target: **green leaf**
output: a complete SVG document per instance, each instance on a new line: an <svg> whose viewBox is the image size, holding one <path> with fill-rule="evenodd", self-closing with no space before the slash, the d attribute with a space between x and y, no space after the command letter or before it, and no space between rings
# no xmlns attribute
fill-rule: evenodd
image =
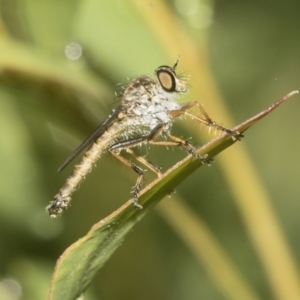
<svg viewBox="0 0 300 300"><path fill-rule="evenodd" d="M48 300L73 300L77 298L85 291L97 272L109 258L122 242L125 236L132 228L150 209L175 188L193 172L202 165L200 161L190 155L172 167L159 178L150 184L142 191L139 199L140 203L144 208L140 211L135 210L132 204L132 199L127 202L117 210L110 215L94 225L86 235L68 248L62 255L58 261L53 275L49 293ZM207 154L211 158L235 143L229 135L225 134L215 139L198 149L198 153L202 155ZM237 126L233 129L243 133L260 119L264 117L290 97L299 91L294 91L283 97L265 110Z"/></svg>

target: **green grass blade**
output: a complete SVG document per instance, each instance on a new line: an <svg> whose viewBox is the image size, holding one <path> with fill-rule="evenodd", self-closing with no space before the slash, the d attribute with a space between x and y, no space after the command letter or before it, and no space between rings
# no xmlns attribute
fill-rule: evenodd
<svg viewBox="0 0 300 300"><path fill-rule="evenodd" d="M150 184L141 192L140 201L144 208L142 211L136 211L132 205L132 200L130 200L108 217L95 224L87 234L69 247L62 255L58 261L53 275L49 293L48 300L59 300L57 299L71 300L75 299L83 293L91 282L96 273L109 258L122 242L125 236L131 229L150 209L188 177L193 172L201 166L200 161L188 155L187 157L165 172L162 177ZM224 134L199 149L199 153L203 155L207 154L212 158L236 142L229 136ZM282 98L265 110L244 122L234 128L242 133L281 104L291 96L299 92L295 91Z"/></svg>

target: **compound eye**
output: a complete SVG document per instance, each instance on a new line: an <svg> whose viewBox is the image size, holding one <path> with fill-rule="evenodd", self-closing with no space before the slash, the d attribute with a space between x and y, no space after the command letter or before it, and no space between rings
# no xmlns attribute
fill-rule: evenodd
<svg viewBox="0 0 300 300"><path fill-rule="evenodd" d="M174 76L174 74L166 70L161 70L157 72L158 79L163 89L168 92L175 92L176 90L176 82Z"/></svg>

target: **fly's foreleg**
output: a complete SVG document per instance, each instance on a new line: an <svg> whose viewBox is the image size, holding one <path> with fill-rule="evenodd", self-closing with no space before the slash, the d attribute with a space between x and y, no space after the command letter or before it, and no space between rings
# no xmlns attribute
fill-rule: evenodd
<svg viewBox="0 0 300 300"><path fill-rule="evenodd" d="M244 136L238 131L235 131L227 128L220 125L216 122L211 119L208 114L200 103L196 101L192 102L190 102L183 105L181 109L170 112L170 115L175 118L181 115L185 115L190 117L192 119L204 124L210 128L214 128L215 129L226 133L229 134L234 141L239 140ZM192 107L196 106L200 109L200 111L203 117L198 117L186 111Z"/></svg>

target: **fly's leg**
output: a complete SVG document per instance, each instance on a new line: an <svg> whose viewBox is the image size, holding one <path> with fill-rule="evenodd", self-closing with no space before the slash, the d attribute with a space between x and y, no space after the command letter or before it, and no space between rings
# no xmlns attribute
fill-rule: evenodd
<svg viewBox="0 0 300 300"><path fill-rule="evenodd" d="M209 156L207 155L202 156L198 154L196 149L189 141L185 140L173 135L168 134L168 137L173 141L155 141L154 139L164 130L165 126L166 125L159 125L150 133L147 139L148 143L155 145L172 146L179 146L183 148L190 154L197 158L201 161L201 163L210 165L210 162L213 160L207 157Z"/></svg>
<svg viewBox="0 0 300 300"><path fill-rule="evenodd" d="M210 163L214 160L210 158L209 159L207 154L205 155L199 155L197 152L196 148L188 141L173 135L167 135L174 141L149 141L149 143L153 145L168 146L177 146L181 147L187 151L190 154L200 160L202 164L205 164L210 165Z"/></svg>
<svg viewBox="0 0 300 300"><path fill-rule="evenodd" d="M116 150L126 149L128 153L160 176L161 175L160 168L154 165L150 162L144 158L139 156L130 149L132 147L143 143L147 143L155 145L172 146L179 146L186 150L190 154L199 159L201 163L209 165L212 160L206 155L202 156L198 154L196 148L187 141L178 137L172 135L168 135L172 141L155 141L155 139L165 128L166 124L159 124L147 135L118 142L112 145L109 149L110 153L120 161L126 165L131 168L138 174L138 178L135 185L134 190L133 204L136 209L142 209L142 206L138 203L138 199L139 193L141 189L144 177L144 171L139 167L125 158L120 155Z"/></svg>
<svg viewBox="0 0 300 300"><path fill-rule="evenodd" d="M134 170L138 175L138 177L136 183L134 187L133 196L133 204L136 209L140 210L143 208L138 202L138 196L141 189L144 177L144 171L139 167L125 158L123 157L118 153L114 151L110 151L111 154L120 161L127 166Z"/></svg>
<svg viewBox="0 0 300 300"><path fill-rule="evenodd" d="M213 159L209 159L207 155L202 156L198 154L196 148L188 141L172 135L168 134L168 137L173 141L155 141L155 139L165 128L166 124L159 124L151 131L149 135L145 135L140 137L131 139L116 143L110 147L110 150L132 147L133 146L146 142L153 145L172 146L179 146L183 148L190 154L199 159L203 164L208 164L208 166ZM185 111L179 111L184 115Z"/></svg>
<svg viewBox="0 0 300 300"><path fill-rule="evenodd" d="M202 164L206 164L210 165L210 162L213 160L207 157L209 156L207 154L202 156L197 153L196 149L189 141L185 140L173 135L169 135L170 138L177 143L178 143L179 146L185 149L188 153L197 158L201 161Z"/></svg>
<svg viewBox="0 0 300 300"><path fill-rule="evenodd" d="M215 128L215 129L226 133L230 135L233 141L240 140L244 136L238 131L234 131L220 125L211 119L200 103L196 101L193 102L190 102L182 106L183 107L179 110L175 110L170 112L170 115L174 118L175 118L183 114L188 116L192 119L204 124L210 128ZM193 107L196 106L200 109L200 111L203 116L204 117L199 117L187 112L187 110Z"/></svg>
<svg viewBox="0 0 300 300"><path fill-rule="evenodd" d="M126 165L131 168L138 174L138 178L135 185L134 190L133 204L136 209L142 209L142 205L138 204L138 199L139 193L141 189L144 177L144 171L139 167L133 163L121 156L116 150L126 149L129 154L130 154L140 162L156 173L161 176L160 168L156 166L144 158L137 155L134 151L129 148L149 141L156 137L163 129L165 125L161 124L155 127L150 133L150 134L139 137L118 142L112 145L109 149L110 153L120 161Z"/></svg>
<svg viewBox="0 0 300 300"><path fill-rule="evenodd" d="M140 162L155 173L156 173L158 177L161 177L162 175L161 171L161 167L155 165L151 162L144 158L145 157L140 156L133 151L132 149L128 148L125 150L138 161Z"/></svg>

